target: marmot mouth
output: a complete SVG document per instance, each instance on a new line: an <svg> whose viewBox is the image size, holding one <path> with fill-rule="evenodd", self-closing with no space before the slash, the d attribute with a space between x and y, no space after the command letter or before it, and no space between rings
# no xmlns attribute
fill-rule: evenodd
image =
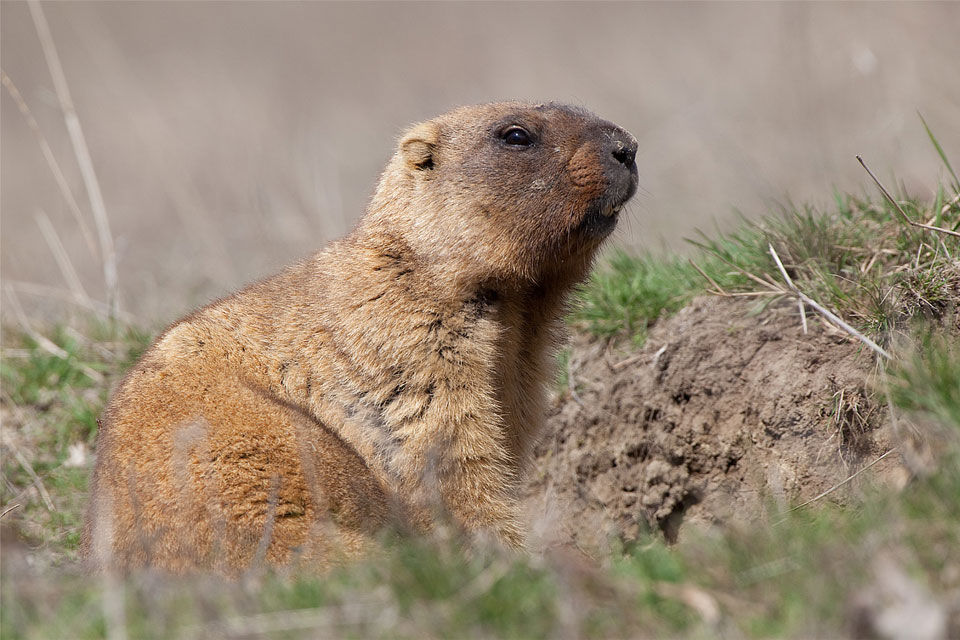
<svg viewBox="0 0 960 640"><path fill-rule="evenodd" d="M578 226L578 230L587 235L602 239L611 233L617 225L619 215L625 204L625 200L598 201L588 209Z"/></svg>
<svg viewBox="0 0 960 640"><path fill-rule="evenodd" d="M600 214L606 217L611 217L617 215L622 209L625 203L621 203L615 205L609 204L601 208Z"/></svg>

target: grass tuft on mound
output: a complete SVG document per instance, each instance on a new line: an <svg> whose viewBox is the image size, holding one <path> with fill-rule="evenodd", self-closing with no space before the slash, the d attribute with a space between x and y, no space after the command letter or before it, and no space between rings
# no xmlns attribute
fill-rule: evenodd
<svg viewBox="0 0 960 640"><path fill-rule="evenodd" d="M789 294L767 247L774 246L795 285L804 293L831 310L874 339L886 344L907 333L913 320L939 321L953 304L960 289L960 244L956 239L906 225L891 204L858 197L837 195L834 209L827 211L789 206L759 222L743 220L738 230L712 238L704 235L690 241L697 249L689 261L676 257L614 255L608 264L598 268L578 296L571 320L574 326L603 338L622 336L642 345L649 326L683 307L693 296L709 292L717 295L754 297L768 303ZM911 219L960 230L960 203L941 194L933 203L908 198L898 202Z"/></svg>
<svg viewBox="0 0 960 640"><path fill-rule="evenodd" d="M601 337L611 337L622 334L630 335L638 344L643 342L647 327L663 316L679 310L699 287L696 271L679 258L646 255L637 257L616 251L607 263L593 272L588 283L577 291L571 317L573 324Z"/></svg>

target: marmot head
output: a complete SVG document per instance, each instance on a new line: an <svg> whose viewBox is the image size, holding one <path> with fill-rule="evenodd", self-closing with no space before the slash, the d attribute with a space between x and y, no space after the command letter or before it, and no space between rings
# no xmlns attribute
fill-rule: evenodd
<svg viewBox="0 0 960 640"><path fill-rule="evenodd" d="M481 282L532 283L572 271L574 279L583 276L599 243L613 231L623 204L635 193L637 185L636 139L625 130L582 109L558 104L497 103L460 108L430 121L413 126L400 140L398 149L381 180L367 217L371 223L383 221L416 253L456 271L463 279Z"/></svg>

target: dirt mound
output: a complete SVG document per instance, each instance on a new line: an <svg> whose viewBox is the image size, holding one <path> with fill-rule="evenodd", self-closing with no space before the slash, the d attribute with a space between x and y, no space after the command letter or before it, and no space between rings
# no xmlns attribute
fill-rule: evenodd
<svg viewBox="0 0 960 640"><path fill-rule="evenodd" d="M707 524L761 518L768 505L782 506L815 497L890 450L886 408L870 398L868 378L873 371L873 356L861 352L859 344L810 316L809 332L804 336L795 306L785 304L751 315L756 303L741 299L699 298L673 317L656 325L641 350L625 354L602 341L582 339L574 344L571 360L571 389L556 401L531 474L528 503L533 521L548 525L553 535L591 548L615 534L630 540L648 526L661 529L668 540L675 540L687 523ZM829 497L841 501L863 476L901 482L907 475L893 454Z"/></svg>

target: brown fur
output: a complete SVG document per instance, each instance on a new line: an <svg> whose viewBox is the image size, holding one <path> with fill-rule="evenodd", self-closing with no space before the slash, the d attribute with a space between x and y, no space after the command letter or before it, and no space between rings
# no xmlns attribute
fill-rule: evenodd
<svg viewBox="0 0 960 640"><path fill-rule="evenodd" d="M601 215L627 200L636 188L635 141L628 133L582 110L566 106L501 103L460 109L414 127L403 137L357 230L309 259L188 316L163 333L121 384L104 412L83 547L95 566L156 566L177 570L211 566L231 573L255 563L327 562L368 548L372 533L388 521L399 503L407 521L429 528L433 505L439 504L467 531L492 533L509 546L522 546L523 534L515 495L522 467L541 423L546 383L567 294L587 274L596 248L612 229L616 216ZM514 124L532 133L531 146L508 145L502 133Z"/></svg>

